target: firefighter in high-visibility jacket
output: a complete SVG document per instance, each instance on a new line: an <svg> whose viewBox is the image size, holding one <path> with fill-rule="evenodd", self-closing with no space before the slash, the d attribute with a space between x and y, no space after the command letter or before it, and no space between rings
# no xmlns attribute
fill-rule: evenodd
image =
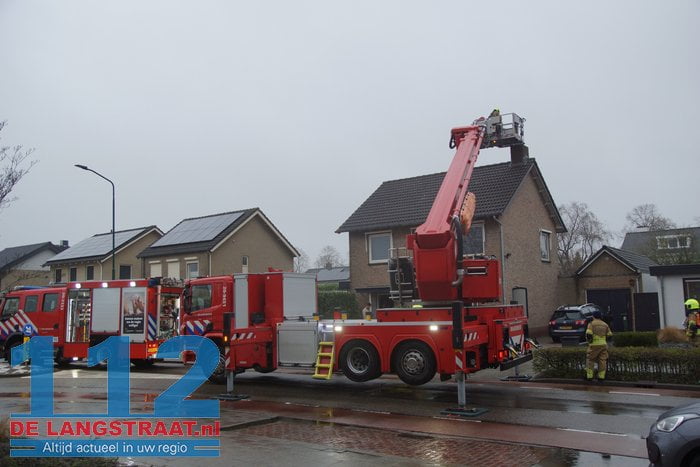
<svg viewBox="0 0 700 467"><path fill-rule="evenodd" d="M597 363L597 379L602 382L606 376L607 363L608 357L607 340L612 337L612 333L607 323L602 320L602 315L600 310L594 310L593 315L594 319L588 324L586 332L586 338L589 343L587 353L586 374L586 378L589 382L593 379L595 363Z"/></svg>
<svg viewBox="0 0 700 467"><path fill-rule="evenodd" d="M686 315L685 328L686 335L692 345L696 347L700 346L700 303L695 298L690 298L684 302Z"/></svg>

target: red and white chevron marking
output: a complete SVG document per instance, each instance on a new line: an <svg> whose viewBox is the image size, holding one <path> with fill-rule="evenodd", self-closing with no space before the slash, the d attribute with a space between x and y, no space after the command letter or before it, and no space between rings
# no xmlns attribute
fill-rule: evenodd
<svg viewBox="0 0 700 467"><path fill-rule="evenodd" d="M15 332L22 332L23 328L26 324L30 324L32 326L35 336L38 332L38 328L36 326L26 314L22 311L18 311L18 312L4 322L0 322L0 334L3 338Z"/></svg>
<svg viewBox="0 0 700 467"><path fill-rule="evenodd" d="M455 361L456 369L459 371L463 371L464 367L462 356L462 352L458 350L455 350Z"/></svg>
<svg viewBox="0 0 700 467"><path fill-rule="evenodd" d="M478 332L469 332L471 333L466 333L464 337L464 342L466 342L479 339L478 338Z"/></svg>
<svg viewBox="0 0 700 467"><path fill-rule="evenodd" d="M231 341L235 341L248 340L252 339L256 336L254 332L249 332L247 333L234 333L231 337Z"/></svg>
<svg viewBox="0 0 700 467"><path fill-rule="evenodd" d="M225 367L228 368L229 368L230 362L230 347L226 346L225 349L224 353L225 359Z"/></svg>

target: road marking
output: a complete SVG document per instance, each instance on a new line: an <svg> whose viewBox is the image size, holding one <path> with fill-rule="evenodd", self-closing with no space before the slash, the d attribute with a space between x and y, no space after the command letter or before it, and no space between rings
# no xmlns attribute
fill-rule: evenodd
<svg viewBox="0 0 700 467"><path fill-rule="evenodd" d="M587 430L574 429L570 428L556 428L559 429L557 430L583 433L598 434L613 436L623 437L627 437L629 435L616 433L603 432Z"/></svg>
<svg viewBox="0 0 700 467"><path fill-rule="evenodd" d="M356 409L352 409L352 411L357 412L365 413L380 414L387 415L391 414L391 412L383 411L368 410Z"/></svg>
<svg viewBox="0 0 700 467"><path fill-rule="evenodd" d="M660 396L660 394L654 393L644 393L634 392L614 391L609 391L609 394L614 394L633 395L656 396Z"/></svg>
<svg viewBox="0 0 700 467"><path fill-rule="evenodd" d="M448 417L433 416L432 419L443 420L458 421L463 422L482 423L482 420L477 420L460 418Z"/></svg>

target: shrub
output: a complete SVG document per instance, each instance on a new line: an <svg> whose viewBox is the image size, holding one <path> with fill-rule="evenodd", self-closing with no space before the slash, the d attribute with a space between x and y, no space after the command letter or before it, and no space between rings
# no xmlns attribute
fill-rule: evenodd
<svg viewBox="0 0 700 467"><path fill-rule="evenodd" d="M657 340L659 344L680 343L687 343L688 340L683 329L678 328L669 327L657 330Z"/></svg>
<svg viewBox="0 0 700 467"><path fill-rule="evenodd" d="M608 364L607 378L619 381L654 381L660 383L667 383L700 385L700 349L669 349L638 347L626 347L622 348L610 348ZM542 377L581 379L585 373L586 353L586 348L546 348L535 351L533 368Z"/></svg>
<svg viewBox="0 0 700 467"><path fill-rule="evenodd" d="M330 291L318 290L318 306L319 314L322 319L329 319L333 317L333 312L335 308L339 308L342 311L348 313L348 318L360 318L360 310L356 296L353 292L334 290Z"/></svg>
<svg viewBox="0 0 700 467"><path fill-rule="evenodd" d="M613 343L615 347L657 347L657 337L656 332L619 332L613 334Z"/></svg>

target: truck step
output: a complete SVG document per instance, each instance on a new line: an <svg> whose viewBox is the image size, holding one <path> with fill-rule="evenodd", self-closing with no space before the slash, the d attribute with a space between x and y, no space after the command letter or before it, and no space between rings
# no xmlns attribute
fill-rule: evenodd
<svg viewBox="0 0 700 467"><path fill-rule="evenodd" d="M334 342L320 342L315 367L315 372L312 378L319 379L323 379L328 380L332 378L334 359Z"/></svg>

